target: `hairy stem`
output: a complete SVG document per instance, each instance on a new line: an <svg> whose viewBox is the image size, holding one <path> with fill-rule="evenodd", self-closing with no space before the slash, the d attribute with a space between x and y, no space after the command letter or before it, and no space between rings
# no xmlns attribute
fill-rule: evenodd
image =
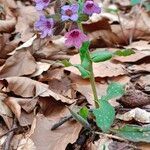
<svg viewBox="0 0 150 150"><path fill-rule="evenodd" d="M91 74L90 77L90 81L93 93L95 105L96 108L100 107L99 106L98 101L98 97L96 89L95 77L94 76L93 69L93 65L92 60L90 64L89 70Z"/></svg>

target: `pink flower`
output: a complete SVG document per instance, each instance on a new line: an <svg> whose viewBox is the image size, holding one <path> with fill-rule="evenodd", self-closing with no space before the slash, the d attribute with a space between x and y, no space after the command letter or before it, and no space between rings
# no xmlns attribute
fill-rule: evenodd
<svg viewBox="0 0 150 150"><path fill-rule="evenodd" d="M73 46L75 46L77 48L81 48L83 42L88 41L88 37L80 30L79 29L76 29L72 30L65 34L65 38L66 38L65 44L70 47Z"/></svg>

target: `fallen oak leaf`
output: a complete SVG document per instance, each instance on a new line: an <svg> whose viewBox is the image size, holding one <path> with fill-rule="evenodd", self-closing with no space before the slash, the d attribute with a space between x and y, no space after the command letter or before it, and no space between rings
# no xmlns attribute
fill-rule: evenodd
<svg viewBox="0 0 150 150"><path fill-rule="evenodd" d="M26 77L9 77L4 79L8 82L7 92L12 91L17 95L21 95L20 96L28 98L31 97L35 97L39 96L44 97L48 97L52 96L54 99L62 101L62 102L70 104L74 102L75 100L67 98L63 96L52 91L47 84L42 83L31 79Z"/></svg>
<svg viewBox="0 0 150 150"><path fill-rule="evenodd" d="M16 52L14 55L13 55L7 59L4 65L4 66L0 72L0 76L1 78L15 76L29 75L35 72L36 68L36 62L34 58L29 51L24 50Z"/></svg>

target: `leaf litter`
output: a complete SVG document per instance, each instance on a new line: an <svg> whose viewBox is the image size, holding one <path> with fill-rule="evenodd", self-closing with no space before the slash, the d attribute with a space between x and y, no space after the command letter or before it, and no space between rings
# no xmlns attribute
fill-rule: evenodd
<svg viewBox="0 0 150 150"><path fill-rule="evenodd" d="M91 42L91 49L93 52L108 49L110 52L125 49L133 49L135 53L126 57L118 56L113 58L113 60L100 63L94 63L94 72L98 94L100 97L105 96L107 92L108 84L114 81L121 83L126 84L126 93L120 98L113 98L106 104L109 106L113 105L117 112L117 116L113 115L116 119L115 123L113 124L114 130L111 133L97 134L98 138L93 138L88 131L83 131L81 124L72 118L55 130L51 132L51 127L65 117L71 114L66 106L78 105L93 108L93 97L89 81L80 77L80 72L71 66L65 68L60 61L66 59L73 63L80 64L78 51L74 48L67 48L64 44L64 37L63 32L53 39L39 40L34 30L34 22L38 19L38 14L34 6L33 1L0 0L0 91L0 118L1 116L0 146L3 147L5 140L10 135L9 132L15 134L10 145L11 149L44 150L49 150L82 149L96 150L104 148L111 149L119 149L123 148L130 149L135 149L137 148L146 149L142 142L149 142L150 118L149 110L150 98L149 68L150 63L149 59L150 55L150 25L149 27L150 17L149 13L144 7L131 6L129 1L122 1L118 0L113 4L120 10L119 15L111 12L105 8L111 8L111 4L107 0L99 4L104 8L100 15L93 15L87 22L83 23L83 29L87 32ZM14 123L14 115L17 119L18 126L17 130L12 128ZM131 124L142 125L140 126L134 126ZM124 121L118 123L118 119ZM107 128L105 123L103 130ZM137 143L129 143L130 140ZM134 25L138 19L137 26ZM94 111L98 115L101 113ZM102 124L105 120L98 123ZM120 130L115 130L117 127Z"/></svg>

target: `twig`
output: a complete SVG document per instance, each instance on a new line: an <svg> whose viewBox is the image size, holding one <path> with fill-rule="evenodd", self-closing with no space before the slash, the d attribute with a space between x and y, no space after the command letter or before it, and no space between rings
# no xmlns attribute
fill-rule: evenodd
<svg viewBox="0 0 150 150"><path fill-rule="evenodd" d="M127 38L124 32L123 26L121 20L119 13L117 11L117 16L119 21L122 34L124 38L126 44L128 44Z"/></svg>
<svg viewBox="0 0 150 150"><path fill-rule="evenodd" d="M134 35L136 31L136 28L138 24L139 19L141 15L138 14L140 13L137 13L135 18L135 22L134 27L131 33L131 35L129 40L129 44L131 44L133 40ZM141 0L139 8L139 10L141 10L143 3L144 0Z"/></svg>
<svg viewBox="0 0 150 150"><path fill-rule="evenodd" d="M72 115L68 115L70 116L67 116L62 119L57 123L52 126L51 129L51 130L55 130L56 129L69 120L73 118Z"/></svg>
<svg viewBox="0 0 150 150"><path fill-rule="evenodd" d="M117 136L110 134L103 133L97 132L95 132L96 134L108 137L109 138L110 138L121 141L128 142L127 140Z"/></svg>
<svg viewBox="0 0 150 150"><path fill-rule="evenodd" d="M2 137L7 135L9 133L19 128L17 127L15 128L13 128L8 131L5 133L1 135L0 136L1 139Z"/></svg>
<svg viewBox="0 0 150 150"><path fill-rule="evenodd" d="M9 132L4 144L2 149L5 150L10 150L10 144L15 132L14 130L13 130ZM17 120L18 119L14 118L13 125L12 124L12 129L19 127L17 125Z"/></svg>

